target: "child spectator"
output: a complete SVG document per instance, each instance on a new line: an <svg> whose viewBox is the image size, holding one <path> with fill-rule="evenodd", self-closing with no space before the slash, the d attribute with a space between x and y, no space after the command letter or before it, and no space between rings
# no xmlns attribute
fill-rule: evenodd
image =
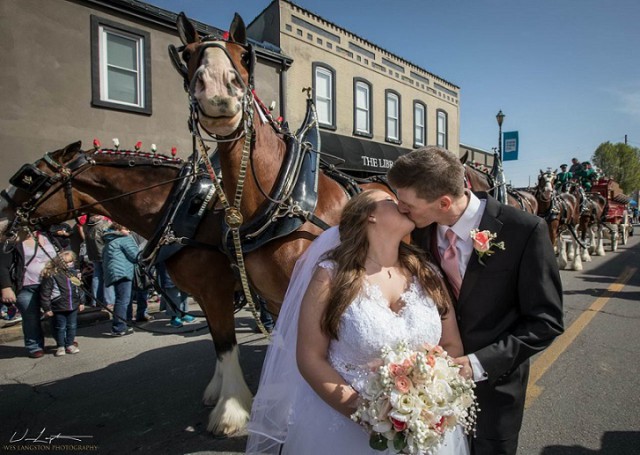
<svg viewBox="0 0 640 455"><path fill-rule="evenodd" d="M77 313L84 310L83 295L80 286L80 275L75 266L75 254L71 251L64 251L47 263L42 272L42 279L40 287L40 295L41 305L45 315L52 317L53 334L57 344L57 349L54 355L58 357L68 354L75 354L79 352L79 348L74 344L77 328Z"/></svg>

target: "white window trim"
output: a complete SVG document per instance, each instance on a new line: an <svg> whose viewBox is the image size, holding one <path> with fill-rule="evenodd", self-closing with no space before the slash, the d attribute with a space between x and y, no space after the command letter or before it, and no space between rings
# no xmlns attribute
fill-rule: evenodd
<svg viewBox="0 0 640 455"><path fill-rule="evenodd" d="M437 111L437 145L441 147L447 147L448 138L447 137L447 131L448 127L447 122L447 117L446 113L442 111ZM441 118L442 122L443 129L441 129Z"/></svg>
<svg viewBox="0 0 640 455"><path fill-rule="evenodd" d="M398 95L394 93L387 93L386 100L386 105L387 139L389 140L400 141L400 100ZM395 116L391 114L389 107L389 103L390 99L395 100ZM395 131L391 131L389 128L389 120L395 120Z"/></svg>
<svg viewBox="0 0 640 455"><path fill-rule="evenodd" d="M426 143L426 110L425 106L421 103L416 102L414 105L414 146L424 146ZM422 125L418 121L418 117L417 113L419 109L422 113ZM418 131L420 131L422 139L420 142L418 139Z"/></svg>
<svg viewBox="0 0 640 455"><path fill-rule="evenodd" d="M151 32L136 28L105 18L91 14L91 105L96 108L106 108L126 112L147 115L152 115L152 79L151 50ZM106 33L124 37L135 41L137 49L137 81L138 97L135 103L124 101L108 99L107 95L108 87L107 83L106 50L107 41Z"/></svg>
<svg viewBox="0 0 640 455"><path fill-rule="evenodd" d="M128 106L142 108L145 106L144 71L144 63L145 59L144 52L144 41L143 37L121 31L102 24L99 26L100 72L100 99L106 102ZM138 103L130 103L125 101L109 98L108 91L108 70L109 66L116 68L123 71L136 74L136 80L138 99ZM108 34L116 35L135 42L136 46L136 63L137 67L135 70L109 65L107 61L107 54Z"/></svg>
<svg viewBox="0 0 640 455"><path fill-rule="evenodd" d="M370 101L370 88L368 84L362 81L356 81L356 93L359 89L364 89L364 98L366 106L358 106L358 98L357 93L355 98L356 102L355 105L356 115L355 117L356 121L355 130L360 133L371 134L371 106L369 105ZM365 112L366 116L366 129L359 128L357 120L357 112Z"/></svg>
<svg viewBox="0 0 640 455"><path fill-rule="evenodd" d="M317 93L318 91L316 89L316 104L318 104L318 100L324 101L328 102L329 109L328 110L329 120L330 121L326 122L319 120L321 124L332 126L334 125L333 113L334 107L333 105L334 101L332 97L334 86L333 73L328 69L318 65L315 69L315 73L316 87L318 87L318 82L319 78L317 74L322 73L323 76L327 76L329 81L328 96L322 97Z"/></svg>

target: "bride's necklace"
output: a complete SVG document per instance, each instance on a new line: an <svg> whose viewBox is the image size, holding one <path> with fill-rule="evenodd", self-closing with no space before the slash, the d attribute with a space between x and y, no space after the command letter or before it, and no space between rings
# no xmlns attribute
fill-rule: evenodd
<svg viewBox="0 0 640 455"><path fill-rule="evenodd" d="M394 265L390 267L386 267L381 264L370 256L367 256L367 260L368 259L375 264L379 266L383 271L385 268L388 275L388 278L391 279L392 277L391 270L396 268L398 264L397 260Z"/></svg>

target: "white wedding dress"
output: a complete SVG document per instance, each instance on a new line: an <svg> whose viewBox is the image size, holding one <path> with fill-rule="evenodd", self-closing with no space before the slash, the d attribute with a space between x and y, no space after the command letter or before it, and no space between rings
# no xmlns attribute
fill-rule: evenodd
<svg viewBox="0 0 640 455"><path fill-rule="evenodd" d="M379 358L381 350L384 346L394 347L402 341L407 342L410 348L426 343L438 344L442 328L439 314L434 302L424 292L415 278L402 296L405 306L397 313L391 310L388 303L377 286L366 283L359 294L342 316L339 329L339 340L331 340L328 360L347 382L358 391L362 386L368 363ZM290 395L284 433L272 438L284 442L281 453L288 455L376 455L393 453L388 451L382 452L369 448L369 435L363 427L336 411L323 401L304 380L289 380L289 384L279 387ZM266 450L255 444L256 440L268 433L255 423L257 408L279 405L275 403L267 404L268 385L261 382L253 411L252 421L249 426L250 435L247 453L278 453L277 450ZM440 455L469 455L467 439L460 427L446 435L445 442L435 454ZM333 269L333 262L324 261L317 265L324 268ZM271 420L268 410L262 421Z"/></svg>

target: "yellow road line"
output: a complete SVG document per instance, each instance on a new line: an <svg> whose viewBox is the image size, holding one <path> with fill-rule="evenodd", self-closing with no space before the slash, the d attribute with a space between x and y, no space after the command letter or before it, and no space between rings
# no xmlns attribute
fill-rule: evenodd
<svg viewBox="0 0 640 455"><path fill-rule="evenodd" d="M525 408L528 408L533 402L542 392L543 388L537 385L538 381L575 339L587 326L597 314L608 302L614 295L622 290L627 282L637 271L637 267L626 267L618 280L610 285L601 297L597 298L591 306L579 316L569 328L559 337L555 340L553 344L540 355L531 366L529 382L526 395Z"/></svg>

